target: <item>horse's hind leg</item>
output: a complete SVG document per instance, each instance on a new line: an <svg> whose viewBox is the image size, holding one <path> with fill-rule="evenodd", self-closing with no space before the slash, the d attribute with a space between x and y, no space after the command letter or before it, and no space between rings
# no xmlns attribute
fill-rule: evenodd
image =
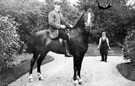
<svg viewBox="0 0 135 86"><path fill-rule="evenodd" d="M43 80L44 79L42 75L41 76L41 71L40 67L43 60L48 52L43 52L37 60L37 69L39 80Z"/></svg>
<svg viewBox="0 0 135 86"><path fill-rule="evenodd" d="M80 86L82 84L81 75L80 76L82 62L84 55L76 55L78 56L74 57L74 75L73 80L74 78L74 85L76 86L79 82Z"/></svg>
<svg viewBox="0 0 135 86"><path fill-rule="evenodd" d="M30 82L33 81L32 73L33 69L33 67L37 58L38 58L39 54L35 53L34 52L33 57L31 60L30 70L29 75L29 80Z"/></svg>

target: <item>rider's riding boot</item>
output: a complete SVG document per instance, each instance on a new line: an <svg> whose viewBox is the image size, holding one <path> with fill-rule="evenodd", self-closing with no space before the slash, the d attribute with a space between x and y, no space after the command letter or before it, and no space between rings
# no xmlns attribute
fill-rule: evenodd
<svg viewBox="0 0 135 86"><path fill-rule="evenodd" d="M66 52L65 55L65 57L72 57L72 56L69 52L69 47L67 41L64 40L64 44Z"/></svg>

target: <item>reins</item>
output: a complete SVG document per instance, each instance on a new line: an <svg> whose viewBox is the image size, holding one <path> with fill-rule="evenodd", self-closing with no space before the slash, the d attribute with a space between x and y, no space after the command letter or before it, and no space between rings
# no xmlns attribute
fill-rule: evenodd
<svg viewBox="0 0 135 86"><path fill-rule="evenodd" d="M75 38L79 36L83 33L86 28L85 26L81 32L80 32L76 29L75 30L77 31L78 35L72 38ZM82 15L74 26L73 28L78 28L77 27L78 22L82 19L82 18L86 12L87 11L83 12L83 14Z"/></svg>
<svg viewBox="0 0 135 86"><path fill-rule="evenodd" d="M72 38L74 38L79 37L81 34L82 36L82 34L86 28L85 26L84 29L80 32L79 33L77 29L76 31L78 32L78 35Z"/></svg>

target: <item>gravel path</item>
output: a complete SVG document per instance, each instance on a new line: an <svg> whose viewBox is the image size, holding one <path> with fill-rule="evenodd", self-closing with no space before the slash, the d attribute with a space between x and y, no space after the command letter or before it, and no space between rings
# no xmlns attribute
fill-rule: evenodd
<svg viewBox="0 0 135 86"><path fill-rule="evenodd" d="M98 56L94 56L96 57L89 56L91 57L84 57L84 58L82 66L82 78L84 85L81 86L135 86L135 82L131 81L130 81L126 79L120 74L116 68L116 65L120 63L124 62L122 57L120 56L110 56L108 57L108 61L107 63L103 62L100 62L100 57ZM45 78L44 81L39 81L37 78L36 68L33 73L34 81L35 82L28 82L28 73L24 75L18 79L14 82L8 85L9 86L73 86L73 79L72 81L73 73L73 65L72 58L65 58L64 55L57 54L50 52L47 54L53 56L55 60L42 66L41 68L42 74L44 77Z"/></svg>

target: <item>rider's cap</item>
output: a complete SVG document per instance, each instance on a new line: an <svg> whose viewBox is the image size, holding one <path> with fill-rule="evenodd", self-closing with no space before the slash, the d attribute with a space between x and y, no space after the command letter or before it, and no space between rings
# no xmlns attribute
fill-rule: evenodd
<svg viewBox="0 0 135 86"><path fill-rule="evenodd" d="M57 5L61 5L63 3L60 1L56 1L58 0L54 1L54 4Z"/></svg>

